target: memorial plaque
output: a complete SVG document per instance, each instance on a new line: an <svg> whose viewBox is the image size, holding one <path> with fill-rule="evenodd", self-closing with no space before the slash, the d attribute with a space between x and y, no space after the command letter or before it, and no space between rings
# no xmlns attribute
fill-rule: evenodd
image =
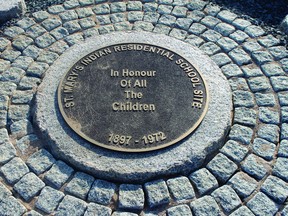
<svg viewBox="0 0 288 216"><path fill-rule="evenodd" d="M174 144L183 139L193 132L201 122L207 110L208 102L208 94L205 82L199 71L189 62L178 54L165 48L149 44L131 43L123 43L101 48L80 59L64 76L58 87L58 101L61 113L68 125L80 136L92 143L105 148L119 151L134 152L141 152L159 149Z"/></svg>

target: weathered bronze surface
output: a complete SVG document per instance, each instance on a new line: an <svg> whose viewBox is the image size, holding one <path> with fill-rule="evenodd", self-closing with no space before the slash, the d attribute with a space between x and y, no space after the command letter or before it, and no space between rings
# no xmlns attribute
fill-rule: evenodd
<svg viewBox="0 0 288 216"><path fill-rule="evenodd" d="M146 44L134 44L119 44L99 49L79 60L64 76L58 88L58 101L61 113L69 126L80 136L96 145L113 150L131 152L141 152L159 149L176 143L192 133L202 121L207 110L208 102L208 94L205 82L196 68L178 54L164 48Z"/></svg>

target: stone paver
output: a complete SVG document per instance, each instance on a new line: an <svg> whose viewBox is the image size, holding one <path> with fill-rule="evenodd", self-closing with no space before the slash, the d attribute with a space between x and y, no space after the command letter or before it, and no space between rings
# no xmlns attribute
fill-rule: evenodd
<svg viewBox="0 0 288 216"><path fill-rule="evenodd" d="M168 204L170 201L169 192L166 184L164 180L158 180L150 182L149 182L144 185L144 187L148 197L148 205L151 207L155 207L161 205Z"/></svg>
<svg viewBox="0 0 288 216"><path fill-rule="evenodd" d="M104 205L108 205L111 201L112 197L114 194L116 189L116 185L110 182L109 182L102 180L95 180L89 192L88 197L88 201L90 201L98 203Z"/></svg>

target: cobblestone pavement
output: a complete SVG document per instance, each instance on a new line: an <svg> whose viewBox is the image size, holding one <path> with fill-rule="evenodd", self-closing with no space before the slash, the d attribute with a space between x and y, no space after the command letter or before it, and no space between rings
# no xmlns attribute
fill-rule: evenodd
<svg viewBox="0 0 288 216"><path fill-rule="evenodd" d="M0 38L0 190L0 215L46 215L50 214L63 215L111 215L115 216L152 215L184 216L193 215L246 215L256 215L260 216L273 215L288 215L287 195L288 196L288 53L274 36L268 34L260 27L240 18L236 14L201 0L151 0L119 2L108 2L104 0L69 0L60 5L51 6L47 10L33 13L31 17L25 17L12 26L5 28ZM38 136L32 121L34 98L37 88L50 65L68 48L93 35L125 30L141 30L170 35L198 47L213 59L222 70L231 85L234 97L234 121L226 142L215 157L200 169L187 176L175 176L168 179L154 179L142 185L112 182L95 178L89 174L78 171L64 162L55 158L43 146L46 142Z"/></svg>

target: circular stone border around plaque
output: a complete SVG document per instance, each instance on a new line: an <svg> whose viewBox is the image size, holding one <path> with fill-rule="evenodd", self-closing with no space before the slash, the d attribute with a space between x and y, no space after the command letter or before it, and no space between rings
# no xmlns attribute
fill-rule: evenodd
<svg viewBox="0 0 288 216"><path fill-rule="evenodd" d="M36 97L36 103L34 121L52 153L59 159L63 160L83 171L88 172L99 178L121 182L144 182L153 178L181 174L185 175L201 166L207 157L212 156L224 143L225 138L231 125L232 119L232 96L229 84L219 68L210 58L197 48L187 43L165 35L146 32L116 32L114 33L92 37L80 44L75 45L69 49L59 58L55 62L47 71L42 83L39 87ZM184 139L171 146L158 150L140 153L128 153L115 151L96 146L82 138L78 135L68 126L60 112L57 97L57 89L60 82L65 73L71 69L75 63L93 51L109 46L126 43L142 43L162 47L175 53L184 58L201 72L202 77L206 82L209 94L209 99L208 110L202 122L195 131Z"/></svg>

